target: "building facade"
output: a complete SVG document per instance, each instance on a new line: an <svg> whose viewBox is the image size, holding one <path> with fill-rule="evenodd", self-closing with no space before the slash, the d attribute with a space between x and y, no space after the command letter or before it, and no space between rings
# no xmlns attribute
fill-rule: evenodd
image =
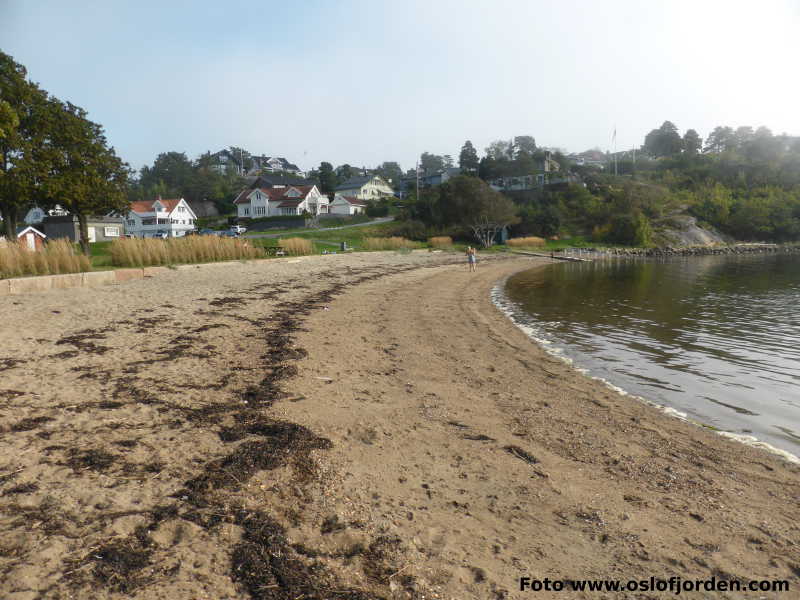
<svg viewBox="0 0 800 600"><path fill-rule="evenodd" d="M170 237L182 237L188 232L194 230L197 217L187 202L183 199L172 199L164 200L160 198L153 201L142 201L132 202L129 210L125 218L125 232L136 237L154 237L166 235Z"/></svg>

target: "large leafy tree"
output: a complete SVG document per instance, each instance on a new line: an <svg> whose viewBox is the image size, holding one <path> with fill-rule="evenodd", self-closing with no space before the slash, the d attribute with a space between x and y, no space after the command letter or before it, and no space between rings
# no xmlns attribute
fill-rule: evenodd
<svg viewBox="0 0 800 600"><path fill-rule="evenodd" d="M445 167L445 159L443 156L437 155L427 152L423 152L420 157L420 167L426 176L433 175L442 171Z"/></svg>
<svg viewBox="0 0 800 600"><path fill-rule="evenodd" d="M3 218L5 234L9 240L15 235L17 224L29 206L35 202L44 204L41 191L41 183L47 171L47 164L42 152L43 144L48 135L49 125L46 115L49 95L27 79L26 69L7 54L0 52L0 128L3 132L0 136L0 214Z"/></svg>
<svg viewBox="0 0 800 600"><path fill-rule="evenodd" d="M459 166L463 174L476 175L478 174L480 160L476 150L470 140L467 140L462 147L459 156Z"/></svg>
<svg viewBox="0 0 800 600"><path fill-rule="evenodd" d="M185 190L190 186L195 175L193 164L183 152L170 151L158 154L151 168L147 165L140 170L140 182L143 187L148 188L153 187L160 182L166 187L168 195L186 196Z"/></svg>
<svg viewBox="0 0 800 600"><path fill-rule="evenodd" d="M439 186L439 214L443 224L448 225L456 224L468 228L473 234L478 242L487 248L492 245L497 234L502 228L518 222L517 209L512 200L496 191L483 181L475 177L460 175Z"/></svg>
<svg viewBox="0 0 800 600"><path fill-rule="evenodd" d="M395 186L398 185L403 175L403 171L398 163L393 161L387 161L382 163L375 170L376 173Z"/></svg>
<svg viewBox="0 0 800 600"><path fill-rule="evenodd" d="M320 184L320 191L324 194L329 194L333 192L337 184L337 176L331 163L327 162L321 162L319 167L317 176Z"/></svg>
<svg viewBox="0 0 800 600"><path fill-rule="evenodd" d="M658 158L675 156L680 153L683 147L682 139L675 125L669 121L665 121L660 127L649 132L645 138L644 149L650 156Z"/></svg>
<svg viewBox="0 0 800 600"><path fill-rule="evenodd" d="M736 149L737 144L735 131L729 126L718 126L709 134L704 148L704 152L709 153L720 153Z"/></svg>
<svg viewBox="0 0 800 600"><path fill-rule="evenodd" d="M536 153L537 149L534 136L525 135L521 136L515 136L513 142L513 150L515 158L519 156L520 153L525 153L532 156Z"/></svg>
<svg viewBox="0 0 800 600"><path fill-rule="evenodd" d="M702 148L702 140L696 130L692 129L688 129L683 136L683 148L685 153L689 155L695 155L699 153Z"/></svg>
<svg viewBox="0 0 800 600"><path fill-rule="evenodd" d="M45 146L50 160L50 169L43 186L50 198L55 199L78 219L80 230L80 242L84 252L89 255L88 216L113 212L125 214L129 205L126 193L127 180L129 172L128 167L108 144L101 126L89 120L85 110L68 102L64 103L52 99L49 104L50 121L53 126Z"/></svg>

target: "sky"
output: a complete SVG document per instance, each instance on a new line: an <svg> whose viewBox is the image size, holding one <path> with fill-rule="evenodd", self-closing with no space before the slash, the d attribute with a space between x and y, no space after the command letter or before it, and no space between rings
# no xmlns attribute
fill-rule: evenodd
<svg viewBox="0 0 800 600"><path fill-rule="evenodd" d="M423 151L455 157L466 139L481 152L493 140L532 134L537 144L577 152L592 148L610 149L615 128L617 150L640 146L647 132L669 119L682 131L694 127L704 138L716 125L765 125L777 133L800 135L800 83L796 62L800 54L800 2L790 0L739 1L541 0L371 0L221 1L139 0L0 0L0 49L28 68L29 78L59 98L86 108L91 119L102 124L118 154L135 168L151 163L160 152L179 151L190 157L236 145L258 154L283 156L307 170L324 161L370 167L393 160L408 170Z"/></svg>

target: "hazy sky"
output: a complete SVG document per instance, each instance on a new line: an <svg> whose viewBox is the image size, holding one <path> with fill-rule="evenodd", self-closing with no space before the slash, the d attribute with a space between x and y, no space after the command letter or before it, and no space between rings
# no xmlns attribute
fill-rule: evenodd
<svg viewBox="0 0 800 600"><path fill-rule="evenodd" d="M370 166L392 159L409 169L421 151L457 156L463 141L470 138L481 153L491 140L525 134L533 135L539 144L579 151L595 146L609 149L616 124L619 150L641 144L645 133L669 118L682 130L694 127L704 138L716 124L768 126L776 133L800 134L800 81L797 64L800 53L800 4L796 0L654 1L480 1L408 0L259 2L0 0L0 48L28 68L30 78L58 97L86 108L92 119L103 124L116 151L135 168L152 162L158 152L176 150L191 156L236 144L257 153L284 156L307 169L325 161Z"/></svg>

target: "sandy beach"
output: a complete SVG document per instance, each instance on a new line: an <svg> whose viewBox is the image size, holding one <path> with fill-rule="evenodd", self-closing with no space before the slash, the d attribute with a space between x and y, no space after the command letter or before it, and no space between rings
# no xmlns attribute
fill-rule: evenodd
<svg viewBox="0 0 800 600"><path fill-rule="evenodd" d="M97 289L70 289L0 299L0 599L343 599L664 598L660 593L520 592L518 578L581 579L789 579L792 592L747 595L758 598L793 598L800 589L800 467L666 415L587 378L537 347L490 302L491 287L513 272L546 264L548 259L483 256L476 273L468 273L460 254L385 252L186 267L156 277ZM686 595L695 598L742 598L740 592Z"/></svg>

